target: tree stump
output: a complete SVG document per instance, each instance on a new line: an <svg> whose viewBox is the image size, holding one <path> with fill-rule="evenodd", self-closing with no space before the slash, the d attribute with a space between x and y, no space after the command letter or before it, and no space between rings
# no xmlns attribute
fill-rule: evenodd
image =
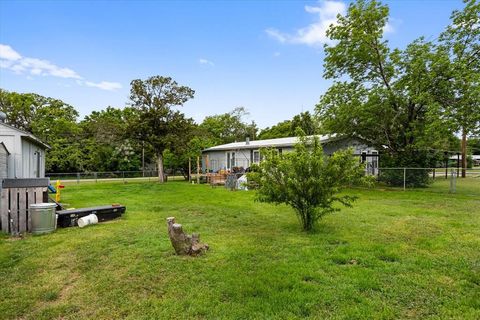
<svg viewBox="0 0 480 320"><path fill-rule="evenodd" d="M167 218L168 233L173 247L174 247L176 254L181 255L188 255L195 256L201 254L210 248L209 247L208 244L200 243L200 238L199 234L192 234L191 236L184 233L181 224L175 223L175 219L176 218L172 217Z"/></svg>

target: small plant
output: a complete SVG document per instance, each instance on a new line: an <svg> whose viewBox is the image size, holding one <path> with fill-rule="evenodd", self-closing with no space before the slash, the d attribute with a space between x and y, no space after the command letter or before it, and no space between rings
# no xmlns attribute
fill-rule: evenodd
<svg viewBox="0 0 480 320"><path fill-rule="evenodd" d="M255 185L257 190L256 201L280 204L284 203L292 207L296 212L304 230L312 230L316 222L326 214L341 210L333 205L337 202L350 207L356 197L348 195L340 195L341 190L345 186L361 182L368 182L364 174L364 167L353 154L352 150L339 151L330 156L324 154L318 138L309 138L301 136L300 141L295 147L294 151L280 154L272 149L262 150L264 159L255 171L248 173L249 185Z"/></svg>

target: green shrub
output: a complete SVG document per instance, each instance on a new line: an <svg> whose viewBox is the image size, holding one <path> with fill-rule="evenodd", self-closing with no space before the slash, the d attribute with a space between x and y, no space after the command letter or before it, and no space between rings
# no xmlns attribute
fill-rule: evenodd
<svg viewBox="0 0 480 320"><path fill-rule="evenodd" d="M351 195L339 195L343 187L355 183L365 181L364 168L353 155L353 150L338 151L331 156L324 155L318 138L310 139L301 136L299 143L295 147L294 151L280 154L274 149L261 150L264 159L254 171L249 173L248 177L249 183L257 186L257 193L256 197L257 201L279 204L283 203L292 207L296 212L304 230L312 230L316 222L326 214L341 210L333 204L339 203L349 207L356 198Z"/></svg>

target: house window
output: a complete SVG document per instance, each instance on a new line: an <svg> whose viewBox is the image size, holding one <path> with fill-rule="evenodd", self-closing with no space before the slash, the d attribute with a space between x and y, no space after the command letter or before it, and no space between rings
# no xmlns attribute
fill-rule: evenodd
<svg viewBox="0 0 480 320"><path fill-rule="evenodd" d="M226 169L231 169L236 166L235 152L227 152L226 155Z"/></svg>
<svg viewBox="0 0 480 320"><path fill-rule="evenodd" d="M372 164L374 171L375 169L375 174L378 167L378 152L376 151L372 151L372 155L374 155L374 157L372 157Z"/></svg>
<svg viewBox="0 0 480 320"><path fill-rule="evenodd" d="M253 151L253 163L259 163L260 161L260 152L258 151Z"/></svg>

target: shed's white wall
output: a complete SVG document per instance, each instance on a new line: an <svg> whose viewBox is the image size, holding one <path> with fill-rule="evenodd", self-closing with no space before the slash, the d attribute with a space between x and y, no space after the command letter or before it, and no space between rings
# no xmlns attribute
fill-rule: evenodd
<svg viewBox="0 0 480 320"><path fill-rule="evenodd" d="M32 143L28 140L22 139L22 174L23 178L34 178L38 177L43 178L45 175L45 151L40 147L36 144Z"/></svg>
<svg viewBox="0 0 480 320"><path fill-rule="evenodd" d="M45 177L45 150L41 147L29 141L22 138L22 133L12 128L0 124L0 142L3 142L5 146L10 153L7 160L8 174L8 178L33 178L37 177L36 170L32 171L33 153L38 149L41 157L40 166L40 177Z"/></svg>
<svg viewBox="0 0 480 320"><path fill-rule="evenodd" d="M8 153L5 147L1 144L0 145L0 179L7 178L8 178Z"/></svg>
<svg viewBox="0 0 480 320"><path fill-rule="evenodd" d="M21 136L19 132L11 128L0 125L0 138L9 152L10 152L8 159L8 178L22 178L21 155Z"/></svg>

